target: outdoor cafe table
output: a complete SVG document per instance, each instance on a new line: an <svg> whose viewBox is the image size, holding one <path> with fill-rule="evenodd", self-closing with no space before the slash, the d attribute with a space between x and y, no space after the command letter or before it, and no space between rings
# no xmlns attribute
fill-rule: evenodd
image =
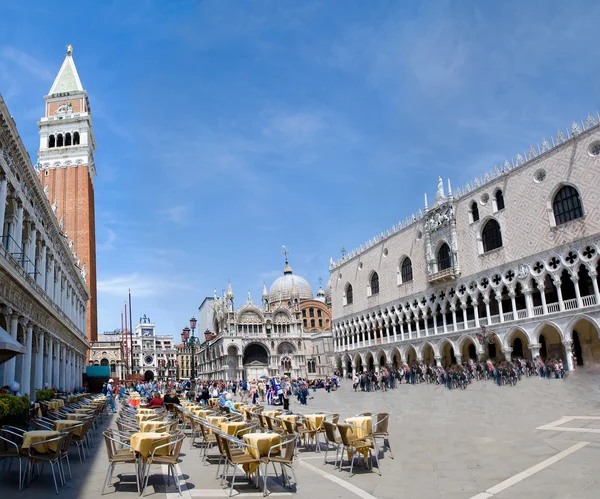
<svg viewBox="0 0 600 499"><path fill-rule="evenodd" d="M223 416L207 416L206 419L207 422L211 424L216 426L218 424L226 421L226 418Z"/></svg>
<svg viewBox="0 0 600 499"><path fill-rule="evenodd" d="M79 420L79 421L87 418L91 416L90 415L81 413L76 413L78 414L68 414L64 417L68 420Z"/></svg>
<svg viewBox="0 0 600 499"><path fill-rule="evenodd" d="M256 448L245 447L245 452L255 458L258 458L267 456L271 447L280 443L281 441L279 433L248 433L242 436L244 442ZM257 464L244 464L243 467L248 474L253 474L256 470L258 466Z"/></svg>
<svg viewBox="0 0 600 499"><path fill-rule="evenodd" d="M352 436L356 438L363 439L372 434L372 418L369 416L358 416L345 419L346 423L356 426L358 428L351 428L352 432Z"/></svg>
<svg viewBox="0 0 600 499"><path fill-rule="evenodd" d="M249 425L247 423L242 421L234 422L228 422L224 421L217 424L223 432L229 435L234 436L236 435L238 431L244 429Z"/></svg>
<svg viewBox="0 0 600 499"><path fill-rule="evenodd" d="M154 409L148 408L144 408L138 407L137 410L137 414L154 414L156 413Z"/></svg>
<svg viewBox="0 0 600 499"><path fill-rule="evenodd" d="M73 431L79 436L83 436L83 431L85 427L77 425L81 425L81 421L67 420L55 420L53 423L54 430L60 432L64 431L68 431L72 426L79 426Z"/></svg>
<svg viewBox="0 0 600 499"><path fill-rule="evenodd" d="M240 411L248 421L249 420L251 419L251 414L255 409L255 407L253 406L242 406L240 409Z"/></svg>
<svg viewBox="0 0 600 499"><path fill-rule="evenodd" d="M191 409L190 412L192 412L194 414L199 417L205 418L209 415L213 413L213 411L205 409L197 408L199 409Z"/></svg>
<svg viewBox="0 0 600 499"><path fill-rule="evenodd" d="M166 430L170 425L170 423L165 421L144 421L139 423L139 427L142 432L155 432L160 429L161 431L166 432Z"/></svg>
<svg viewBox="0 0 600 499"><path fill-rule="evenodd" d="M85 414L92 415L94 412L94 410L87 409L81 408L77 408L79 409L74 409L74 411L73 412L77 414Z"/></svg>
<svg viewBox="0 0 600 499"><path fill-rule="evenodd" d="M136 416L138 423L140 423L144 421L152 420L157 417L158 417L156 413L154 411L153 413L147 414L136 414Z"/></svg>
<svg viewBox="0 0 600 499"><path fill-rule="evenodd" d="M293 422L295 423L298 422L299 418L300 417L296 414L282 414L276 417L284 421Z"/></svg>
<svg viewBox="0 0 600 499"><path fill-rule="evenodd" d="M22 449L28 449L33 444L61 436L59 431L36 430L23 433L23 442ZM59 440L47 444L35 446L35 450L40 453L46 453L50 450L57 451Z"/></svg>
<svg viewBox="0 0 600 499"><path fill-rule="evenodd" d="M262 415L269 417L277 417L282 412L279 410L271 410L269 411L263 411Z"/></svg>
<svg viewBox="0 0 600 499"><path fill-rule="evenodd" d="M244 404L241 402L234 402L234 407L237 411L238 410L243 407Z"/></svg>
<svg viewBox="0 0 600 499"><path fill-rule="evenodd" d="M56 411L63 407L64 407L64 401L63 401L59 399L55 399L46 401L49 410L54 411Z"/></svg>
<svg viewBox="0 0 600 499"><path fill-rule="evenodd" d="M130 438L130 444L136 452L140 454L144 461L148 460L149 457L154 449L160 445L168 443L170 438L170 433L138 432L132 434ZM156 452L156 455L168 455L170 446L166 446Z"/></svg>

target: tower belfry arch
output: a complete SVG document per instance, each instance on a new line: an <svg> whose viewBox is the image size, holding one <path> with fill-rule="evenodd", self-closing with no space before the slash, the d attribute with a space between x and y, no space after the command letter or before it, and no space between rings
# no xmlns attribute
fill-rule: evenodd
<svg viewBox="0 0 600 499"><path fill-rule="evenodd" d="M96 174L94 155L96 146L93 132L91 110L87 93L83 87L73 57L73 48L68 44L66 55L49 92L44 98L45 104L45 113L38 123L40 141L38 155L38 176L64 234L90 291L90 297L86 309L86 336L89 341L95 341L97 337L96 245L95 234L94 182Z"/></svg>

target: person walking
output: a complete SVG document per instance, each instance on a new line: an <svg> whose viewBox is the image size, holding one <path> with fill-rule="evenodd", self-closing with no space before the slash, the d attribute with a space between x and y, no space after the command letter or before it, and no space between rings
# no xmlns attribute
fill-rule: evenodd
<svg viewBox="0 0 600 499"><path fill-rule="evenodd" d="M111 380L110 378L106 387L106 397L113 413L117 412L116 406L114 400L114 390L113 385L114 381L111 377Z"/></svg>

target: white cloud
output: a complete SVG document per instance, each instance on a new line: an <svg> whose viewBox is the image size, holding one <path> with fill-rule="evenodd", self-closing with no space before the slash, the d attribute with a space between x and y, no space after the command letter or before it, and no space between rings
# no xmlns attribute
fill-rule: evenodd
<svg viewBox="0 0 600 499"><path fill-rule="evenodd" d="M117 238L117 235L115 231L109 228L107 232L106 240L97 246L97 251L109 251L116 248L114 244Z"/></svg>
<svg viewBox="0 0 600 499"><path fill-rule="evenodd" d="M123 297L127 296L129 290L137 297L160 296L170 295L175 290L182 291L195 289L190 284L183 279L179 279L173 276L157 275L144 275L137 273L132 274L118 275L105 280L99 280L97 284L97 289L99 294L104 294Z"/></svg>

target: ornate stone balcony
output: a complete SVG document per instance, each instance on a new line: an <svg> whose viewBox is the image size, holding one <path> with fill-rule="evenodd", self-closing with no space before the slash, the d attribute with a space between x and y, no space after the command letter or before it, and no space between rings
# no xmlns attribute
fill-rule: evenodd
<svg viewBox="0 0 600 499"><path fill-rule="evenodd" d="M438 284L454 280L456 279L457 275L454 268L451 267L435 273L428 275L428 282L432 284Z"/></svg>

